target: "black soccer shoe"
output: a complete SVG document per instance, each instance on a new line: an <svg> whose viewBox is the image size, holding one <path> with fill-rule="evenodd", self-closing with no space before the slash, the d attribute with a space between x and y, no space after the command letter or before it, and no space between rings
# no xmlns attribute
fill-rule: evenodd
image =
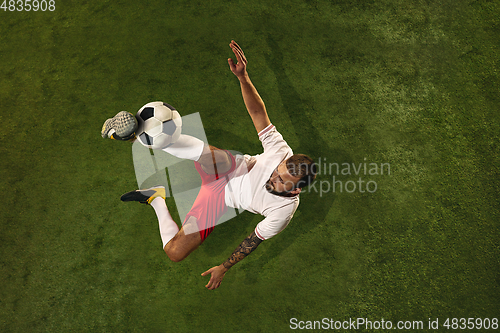
<svg viewBox="0 0 500 333"><path fill-rule="evenodd" d="M159 197L166 198L165 186L156 186L151 188L142 190L138 190L129 192L122 195L120 199L123 201L137 201L144 204L150 204L155 198Z"/></svg>

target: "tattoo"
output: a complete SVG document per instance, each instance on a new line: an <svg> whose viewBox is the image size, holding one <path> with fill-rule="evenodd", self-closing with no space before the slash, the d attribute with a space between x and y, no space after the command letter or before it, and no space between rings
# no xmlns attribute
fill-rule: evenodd
<svg viewBox="0 0 500 333"><path fill-rule="evenodd" d="M257 248L257 246L263 241L259 238L258 238L254 231L239 245L233 253L223 264L224 267L228 269L238 262L245 258L250 253Z"/></svg>

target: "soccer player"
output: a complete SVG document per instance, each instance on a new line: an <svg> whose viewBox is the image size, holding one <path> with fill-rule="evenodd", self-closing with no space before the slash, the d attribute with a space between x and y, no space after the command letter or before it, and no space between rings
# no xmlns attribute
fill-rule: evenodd
<svg viewBox="0 0 500 333"><path fill-rule="evenodd" d="M211 275L207 289L218 289L226 272L258 247L261 242L275 236L287 226L298 206L301 189L310 184L316 177L316 166L311 158L305 155L294 154L281 135L271 123L263 101L252 83L246 70L247 60L241 48L235 41L231 41L230 46L236 57L236 64L230 57L228 61L230 69L239 80L244 102L263 146L264 153L254 156L234 156L227 151L205 145L203 141L183 134L174 144L162 149L177 157L193 160L202 180L200 191L180 230L168 211L165 201L166 194L164 186L157 186L149 189L132 191L121 196L122 201L137 201L151 205L154 209L159 221L160 232L165 252L172 261L177 262L182 260L199 247L213 230L220 217L227 211L227 207L242 208L265 217L254 230L237 248L225 262L204 272L202 276ZM108 119L102 131L103 136L119 139L121 127L117 125L113 126Z"/></svg>

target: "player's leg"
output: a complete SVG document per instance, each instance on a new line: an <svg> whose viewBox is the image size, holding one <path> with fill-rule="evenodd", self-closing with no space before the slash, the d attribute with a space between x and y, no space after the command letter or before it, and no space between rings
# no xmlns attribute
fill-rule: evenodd
<svg viewBox="0 0 500 333"><path fill-rule="evenodd" d="M160 234L164 246L179 232L179 228L171 216L166 205L164 198L155 198L150 204L154 209L158 219L159 224Z"/></svg>
<svg viewBox="0 0 500 333"><path fill-rule="evenodd" d="M193 136L182 134L176 142L163 149L166 152L183 159L188 159L199 162L206 173L211 174L222 174L230 170L231 166L231 160L226 152L213 146L208 146L201 140ZM108 137L119 140L129 140L135 135L135 131L137 127L137 122L134 116L128 112L122 111L114 117L107 120L103 126L101 133L103 137Z"/></svg>
<svg viewBox="0 0 500 333"><path fill-rule="evenodd" d="M205 143L201 140L195 137L188 135L182 134L176 142L163 149L162 150L176 157L183 159L189 159L195 161L199 160L203 153L205 153Z"/></svg>
<svg viewBox="0 0 500 333"><path fill-rule="evenodd" d="M178 262L186 258L187 256L201 245L202 241L197 225L197 221L195 217L190 216L184 225L180 230L164 247L164 251L173 262Z"/></svg>
<svg viewBox="0 0 500 333"><path fill-rule="evenodd" d="M203 152L197 162L200 163L204 171L208 174L223 174L229 171L232 165L232 161L227 152L221 149L217 148L213 146L205 146Z"/></svg>
<svg viewBox="0 0 500 333"><path fill-rule="evenodd" d="M165 203L165 188L162 186L157 186L148 189L132 191L121 196L121 201L136 201L151 205L154 209L158 219L160 232L164 250L172 261L177 262L184 259L202 243L202 242L196 218L190 215L180 230L175 222L172 218Z"/></svg>
<svg viewBox="0 0 500 333"><path fill-rule="evenodd" d="M157 186L148 189L132 191L121 196L121 201L137 201L142 203L151 205L154 209L158 219L161 238L164 246L179 232L179 228L171 216L165 202L166 194L164 186Z"/></svg>
<svg viewBox="0 0 500 333"><path fill-rule="evenodd" d="M213 146L207 145L201 140L192 136L182 134L176 142L163 150L168 153L179 158L192 160L200 163L204 171L208 174L222 174L230 170L231 166L231 159L226 151L220 149Z"/></svg>
<svg viewBox="0 0 500 333"><path fill-rule="evenodd" d="M181 229L168 243L164 244L164 251L174 263L183 260L192 252L201 245L204 240L211 233L220 217L224 214L227 209L224 198L224 185L225 178L220 178L217 180L209 180L214 174L223 175L232 169L233 160L227 152L212 146L205 146L203 152L197 162L199 163L197 169L202 179L203 184L193 205Z"/></svg>

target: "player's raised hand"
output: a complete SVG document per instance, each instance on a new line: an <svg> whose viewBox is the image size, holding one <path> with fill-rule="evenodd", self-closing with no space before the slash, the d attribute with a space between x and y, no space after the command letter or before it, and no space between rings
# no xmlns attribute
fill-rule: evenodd
<svg viewBox="0 0 500 333"><path fill-rule="evenodd" d="M228 62L231 70L238 78L243 77L247 75L246 68L248 62L240 46L239 46L233 39L229 45L233 51L236 56L237 63L235 64L232 58L228 58Z"/></svg>
<svg viewBox="0 0 500 333"><path fill-rule="evenodd" d="M205 287L212 290L217 288L219 287L224 276L227 270L223 265L218 265L220 266L215 266L201 274L203 276L207 276L205 275L211 274L211 277L208 283Z"/></svg>

